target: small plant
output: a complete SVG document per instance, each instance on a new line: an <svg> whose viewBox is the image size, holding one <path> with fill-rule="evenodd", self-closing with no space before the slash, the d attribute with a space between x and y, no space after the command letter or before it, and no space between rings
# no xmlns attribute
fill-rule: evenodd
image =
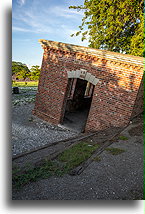
<svg viewBox="0 0 145 214"><path fill-rule="evenodd" d="M29 162L28 161L25 165L25 167L27 170L32 169L32 164Z"/></svg>
<svg viewBox="0 0 145 214"><path fill-rule="evenodd" d="M129 139L125 136L119 136L119 140L127 140Z"/></svg>
<svg viewBox="0 0 145 214"><path fill-rule="evenodd" d="M118 155L124 152L125 152L125 150L117 148L112 148L114 147L110 148L106 148L105 150L109 152L110 154L114 155Z"/></svg>
<svg viewBox="0 0 145 214"><path fill-rule="evenodd" d="M102 159L98 156L96 156L93 160L97 162L100 162L101 160Z"/></svg>

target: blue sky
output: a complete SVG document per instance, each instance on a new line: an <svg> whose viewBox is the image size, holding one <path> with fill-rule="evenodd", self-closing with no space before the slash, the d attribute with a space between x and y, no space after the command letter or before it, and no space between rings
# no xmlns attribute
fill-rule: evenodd
<svg viewBox="0 0 145 214"><path fill-rule="evenodd" d="M75 10L67 8L71 5L79 5L83 4L83 0L23 0L13 0L12 9L12 57L13 61L19 61L26 64L30 67L33 65L41 65L43 51L40 44L38 43L38 39L44 39L62 42L68 43L85 46L89 46L87 41L81 42L81 36L75 37L69 36L73 33L78 31L78 26L81 25L81 21L83 16L83 11L78 12Z"/></svg>

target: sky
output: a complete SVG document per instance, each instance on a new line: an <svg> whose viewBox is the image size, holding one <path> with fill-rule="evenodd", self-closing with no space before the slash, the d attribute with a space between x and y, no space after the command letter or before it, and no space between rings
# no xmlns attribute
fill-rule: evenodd
<svg viewBox="0 0 145 214"><path fill-rule="evenodd" d="M78 31L78 26L81 25L82 20L83 16L83 11L78 12L73 9L69 9L69 6L74 5L83 5L83 0L23 0L13 0L12 5L12 60L21 62L26 64L30 69L32 65L37 65L41 66L43 51L39 42L38 41L39 39L43 39L61 42L79 45L88 46L88 41L86 40L82 42L81 40L81 36L71 37L70 35Z"/></svg>

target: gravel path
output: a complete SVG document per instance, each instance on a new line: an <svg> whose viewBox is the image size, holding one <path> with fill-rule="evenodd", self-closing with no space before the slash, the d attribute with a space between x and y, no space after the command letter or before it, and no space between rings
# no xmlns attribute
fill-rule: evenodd
<svg viewBox="0 0 145 214"><path fill-rule="evenodd" d="M22 104L13 106L12 113L12 151L13 155L16 155L29 150L60 140L63 140L68 138L73 137L78 135L78 133L71 131L62 129L62 128L55 126L53 126L32 115L32 111L34 107L34 103L29 103L25 104L21 103Z"/></svg>
<svg viewBox="0 0 145 214"><path fill-rule="evenodd" d="M104 150L100 156L101 160L98 162L94 161L84 170L82 174L75 176L65 175L61 177L51 177L47 179L41 179L36 182L31 182L18 191L13 191L13 200L142 200L143 198L143 124L129 125L121 134L121 136L126 136L129 140L118 140L111 145L110 147L122 149L125 151L122 153L117 155L113 155ZM132 136L133 130L135 128L136 132Z"/></svg>

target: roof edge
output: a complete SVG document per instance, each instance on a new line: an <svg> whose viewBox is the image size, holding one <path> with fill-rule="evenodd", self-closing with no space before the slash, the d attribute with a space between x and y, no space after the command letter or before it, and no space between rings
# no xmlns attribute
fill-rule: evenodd
<svg viewBox="0 0 145 214"><path fill-rule="evenodd" d="M80 52L95 56L97 56L103 58L108 58L114 60L118 60L128 62L135 64L138 64L143 65L144 58L142 57L130 55L126 54L118 53L110 51L109 51L87 47L72 44L64 43L55 41L40 39L38 40L42 47L42 48L46 47L50 47L56 49L60 49L65 51Z"/></svg>

